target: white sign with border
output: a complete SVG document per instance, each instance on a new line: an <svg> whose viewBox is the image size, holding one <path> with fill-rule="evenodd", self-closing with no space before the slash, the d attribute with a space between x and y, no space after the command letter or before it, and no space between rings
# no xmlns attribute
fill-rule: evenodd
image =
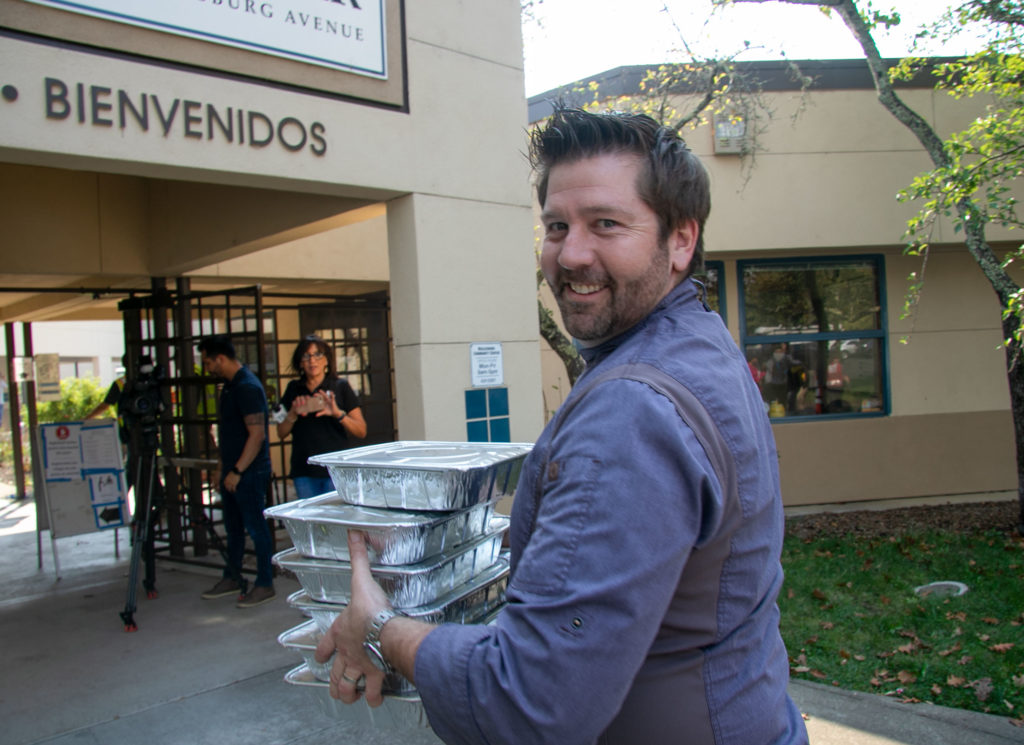
<svg viewBox="0 0 1024 745"><path fill-rule="evenodd" d="M214 0L159 0L153 3L134 0L27 0L33 3L178 35L382 79L387 79L384 0Z"/></svg>
<svg viewBox="0 0 1024 745"><path fill-rule="evenodd" d="M38 401L57 401L61 400L59 354L38 354L34 356L35 370L36 394Z"/></svg>
<svg viewBox="0 0 1024 745"><path fill-rule="evenodd" d="M471 343L471 375L473 387L490 387L504 385L502 347L502 343Z"/></svg>

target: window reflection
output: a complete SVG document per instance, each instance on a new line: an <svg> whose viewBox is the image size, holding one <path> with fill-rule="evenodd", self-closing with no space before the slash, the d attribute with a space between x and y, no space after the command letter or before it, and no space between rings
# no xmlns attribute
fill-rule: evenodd
<svg viewBox="0 0 1024 745"><path fill-rule="evenodd" d="M742 344L752 376L759 387L770 418L879 413L886 411L885 368L886 343L880 257L859 257L851 258L741 262Z"/></svg>
<svg viewBox="0 0 1024 745"><path fill-rule="evenodd" d="M748 344L745 348L748 365L772 417L861 412L879 412L883 410L883 401L881 340L876 337L827 341L766 344Z"/></svg>

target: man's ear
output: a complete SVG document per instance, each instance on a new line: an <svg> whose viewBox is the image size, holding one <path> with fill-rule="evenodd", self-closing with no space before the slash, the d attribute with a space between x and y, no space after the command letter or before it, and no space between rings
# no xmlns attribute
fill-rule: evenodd
<svg viewBox="0 0 1024 745"><path fill-rule="evenodd" d="M697 243L700 229L696 220L691 217L679 224L670 234L668 238L669 255L673 272L686 275L689 269Z"/></svg>

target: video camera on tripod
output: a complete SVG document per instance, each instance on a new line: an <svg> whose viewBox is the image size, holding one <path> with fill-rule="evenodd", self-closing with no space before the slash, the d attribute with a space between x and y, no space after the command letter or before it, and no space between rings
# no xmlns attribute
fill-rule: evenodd
<svg viewBox="0 0 1024 745"><path fill-rule="evenodd" d="M140 355L133 377L128 379L118 401L118 411L129 433L131 464L135 494L135 512L132 525L132 554L125 607L120 615L128 632L138 630L134 617L140 558L145 560L145 577L143 585L149 598L156 599L154 532L159 520L159 512L164 500L157 467L157 452L159 448L158 421L165 407L160 388L164 381L163 369L147 355Z"/></svg>
<svg viewBox="0 0 1024 745"><path fill-rule="evenodd" d="M161 367L153 363L152 358L147 355L143 355L139 358L136 375L127 381L119 402L119 409L128 425L136 420L145 425L155 424L165 407L160 389L165 377Z"/></svg>

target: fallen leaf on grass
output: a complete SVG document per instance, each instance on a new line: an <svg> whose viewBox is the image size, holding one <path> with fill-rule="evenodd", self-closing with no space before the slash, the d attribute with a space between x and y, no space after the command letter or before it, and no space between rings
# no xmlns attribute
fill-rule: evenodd
<svg viewBox="0 0 1024 745"><path fill-rule="evenodd" d="M951 620L966 621L966 613L962 611L957 612L947 612L946 617L947 620Z"/></svg>
<svg viewBox="0 0 1024 745"><path fill-rule="evenodd" d="M862 655L857 654L859 655L854 655L853 658L854 659L858 661L865 661L866 657Z"/></svg>
<svg viewBox="0 0 1024 745"><path fill-rule="evenodd" d="M981 622L991 625L997 625L1001 622L999 619L991 617L983 617Z"/></svg>
<svg viewBox="0 0 1024 745"><path fill-rule="evenodd" d="M827 600L827 595L819 589L814 589L811 594L813 598L823 601Z"/></svg>
<svg viewBox="0 0 1024 745"><path fill-rule="evenodd" d="M954 687L963 687L966 683L966 678L961 677L952 675L947 676L947 685Z"/></svg>
<svg viewBox="0 0 1024 745"><path fill-rule="evenodd" d="M937 684L933 684L930 689L932 694L937 696L942 694L943 689Z"/></svg>
<svg viewBox="0 0 1024 745"><path fill-rule="evenodd" d="M820 623L820 627L825 630L830 630L834 628L835 624L829 621L825 621Z"/></svg>
<svg viewBox="0 0 1024 745"><path fill-rule="evenodd" d="M815 669L810 671L810 674L814 677L820 679L824 679L828 677L824 672Z"/></svg>
<svg viewBox="0 0 1024 745"><path fill-rule="evenodd" d="M957 664L964 666L970 663L974 658L970 655L963 655L958 661L957 659Z"/></svg>
<svg viewBox="0 0 1024 745"><path fill-rule="evenodd" d="M999 654L1005 653L1014 648L1015 644L1013 643L997 643L989 647L989 650Z"/></svg>
<svg viewBox="0 0 1024 745"><path fill-rule="evenodd" d="M962 645L957 641L953 646L948 649L939 651L938 654L939 656L944 657L962 649Z"/></svg>
<svg viewBox="0 0 1024 745"><path fill-rule="evenodd" d="M993 691L992 679L987 677L970 682L967 686L973 689L979 702L983 702L986 701Z"/></svg>
<svg viewBox="0 0 1024 745"><path fill-rule="evenodd" d="M908 684L916 682L919 677L915 674L906 670L902 670L897 673L897 677L902 684Z"/></svg>
<svg viewBox="0 0 1024 745"><path fill-rule="evenodd" d="M908 643L898 647L897 650L898 651L905 654L912 654L917 646L913 643Z"/></svg>
<svg viewBox="0 0 1024 745"><path fill-rule="evenodd" d="M1017 687L1024 687L1024 674L1020 675L1015 675L1011 677L1013 684Z"/></svg>

